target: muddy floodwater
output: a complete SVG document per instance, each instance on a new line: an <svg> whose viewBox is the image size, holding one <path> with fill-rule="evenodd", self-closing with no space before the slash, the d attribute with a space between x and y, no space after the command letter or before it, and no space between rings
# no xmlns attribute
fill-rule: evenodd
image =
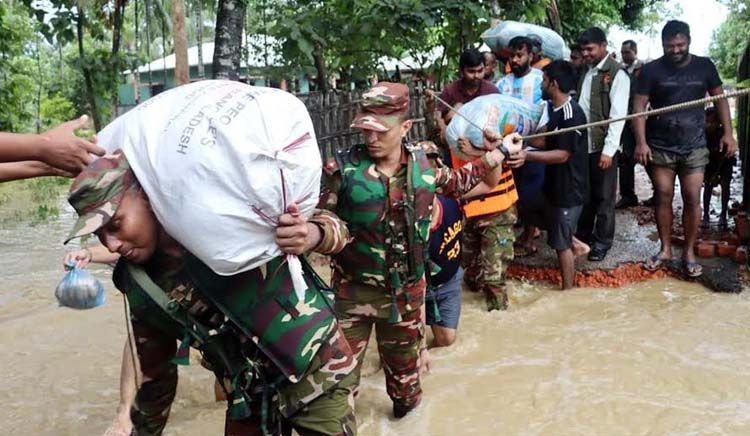
<svg viewBox="0 0 750 436"><path fill-rule="evenodd" d="M750 435L750 300L747 294L714 294L699 286L666 279L615 289L581 289L563 292L517 282L511 285L511 309L504 313L485 313L480 297L465 293L458 343L454 347L433 351L433 373L424 379L425 398L422 407L399 422L390 417L390 405L373 348L369 349L356 411L362 435ZM112 288L107 267L93 268L108 288L108 302L102 307L82 312L57 307L52 293L61 276L62 240L72 220L72 211L62 207L60 219L31 227L25 222L3 222L0 231L0 435L100 435L113 417L117 402L120 356L126 334L122 297ZM224 405L213 401L213 376L192 360L193 365L180 370L180 385L166 435L197 436L222 434Z"/></svg>

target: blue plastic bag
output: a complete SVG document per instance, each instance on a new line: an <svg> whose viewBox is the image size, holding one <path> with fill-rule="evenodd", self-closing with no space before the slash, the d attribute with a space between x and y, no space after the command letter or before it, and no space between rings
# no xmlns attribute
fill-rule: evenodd
<svg viewBox="0 0 750 436"><path fill-rule="evenodd" d="M446 136L449 147L462 159L470 159L461 152L457 142L458 138L464 137L477 149L483 149L483 131L476 126L504 135L515 132L524 136L535 132L542 116L544 104L534 105L514 97L498 94L491 94L478 97L463 105L458 111L459 115L455 115L447 127Z"/></svg>
<svg viewBox="0 0 750 436"><path fill-rule="evenodd" d="M82 310L94 308L100 306L105 303L106 299L105 290L101 282L86 270L75 267L75 263L68 263L64 266L70 270L58 285L55 291L56 298L61 306Z"/></svg>

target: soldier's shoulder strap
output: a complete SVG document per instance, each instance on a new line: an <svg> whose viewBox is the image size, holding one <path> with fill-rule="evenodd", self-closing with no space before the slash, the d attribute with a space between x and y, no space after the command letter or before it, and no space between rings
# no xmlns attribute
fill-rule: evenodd
<svg viewBox="0 0 750 436"><path fill-rule="evenodd" d="M338 172L341 172L347 165L358 165L361 159L363 152L366 152L362 143L348 148L337 150L332 157L327 160L323 170L329 175L333 175Z"/></svg>

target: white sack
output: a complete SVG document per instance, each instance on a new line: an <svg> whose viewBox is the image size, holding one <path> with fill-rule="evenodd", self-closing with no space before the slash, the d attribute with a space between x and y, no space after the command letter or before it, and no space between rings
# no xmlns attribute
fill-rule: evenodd
<svg viewBox="0 0 750 436"><path fill-rule="evenodd" d="M201 81L164 92L146 101L115 120L98 134L99 143L110 152L121 148L148 197L159 221L170 235L218 274L231 275L254 268L281 254L274 240L275 226L253 210L254 206L273 220L283 213L284 202L297 202L304 216L310 216L318 200L322 164L312 123L303 103L293 95L277 89L251 86L231 81Z"/></svg>

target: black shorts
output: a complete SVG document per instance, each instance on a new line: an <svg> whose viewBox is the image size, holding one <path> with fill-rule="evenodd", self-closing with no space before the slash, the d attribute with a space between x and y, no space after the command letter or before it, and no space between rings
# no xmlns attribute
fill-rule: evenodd
<svg viewBox="0 0 750 436"><path fill-rule="evenodd" d="M568 207L561 207L555 206L544 196L540 196L537 200L534 205L530 205L526 211L530 224L535 225L546 230L548 234L547 242L550 247L557 251L563 251L572 248L572 242L583 207L583 205Z"/></svg>

